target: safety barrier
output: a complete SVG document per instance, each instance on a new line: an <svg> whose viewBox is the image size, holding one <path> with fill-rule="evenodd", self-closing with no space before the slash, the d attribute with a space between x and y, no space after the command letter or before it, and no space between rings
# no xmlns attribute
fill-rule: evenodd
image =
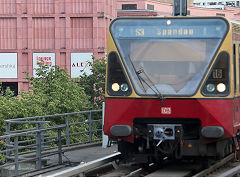
<svg viewBox="0 0 240 177"><path fill-rule="evenodd" d="M6 126L6 135L0 137L0 141L5 141L5 149L0 152L6 157L6 163L0 167L2 170L2 176L16 176L38 170L48 167L48 164L44 164L45 158L54 155L58 154L58 164L62 164L62 147L69 147L75 145L84 144L99 141L101 141L102 135L102 110L88 110L90 111L85 111L52 115L41 116L22 118L5 120ZM8 167L15 170L6 170ZM53 149L58 149L55 151L50 151ZM33 154L30 157L29 154Z"/></svg>

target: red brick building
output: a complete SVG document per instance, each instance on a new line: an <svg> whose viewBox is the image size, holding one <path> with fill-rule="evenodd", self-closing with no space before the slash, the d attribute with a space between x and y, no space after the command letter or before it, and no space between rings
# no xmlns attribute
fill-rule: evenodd
<svg viewBox="0 0 240 177"><path fill-rule="evenodd" d="M111 20L116 17L116 0L0 0L0 79L3 83L3 86L11 86L11 88L18 91L23 89L28 90L29 86L25 74L21 73L29 70L30 76L34 75L33 71L37 66L37 61L42 60L50 65L57 65L68 70L70 75L74 78L79 76L81 68L87 61L92 59L91 55L98 57L104 57L106 50L106 39L107 29Z"/></svg>
<svg viewBox="0 0 240 177"><path fill-rule="evenodd" d="M88 61L92 61L92 55L98 58L105 56L107 43L106 38L108 28L110 21L118 16L132 16L136 15L153 16L172 16L172 4L167 0L74 0L0 0L0 81L2 81L4 86L10 86L14 90L28 90L29 84L25 77L24 71L28 71L30 76L34 75L34 68L37 68L37 62L41 61L51 65L57 65L68 70L71 77L75 78L80 76L82 68L86 66ZM192 6L192 1L189 1L188 8L190 16L214 16L219 15L227 17L234 20L240 20L240 12L239 8L227 7L223 10L198 8ZM90 73L88 66L85 71Z"/></svg>
<svg viewBox="0 0 240 177"><path fill-rule="evenodd" d="M126 16L145 15L149 14L153 16L171 16L173 11L173 9L172 0L137 0L139 1L133 0L118 0L117 3L118 16ZM220 16L224 16L230 19L240 21L240 8L225 6L224 10L218 9L209 9L205 8L195 7L192 4L193 1L188 1L188 14L191 16L216 16L216 15ZM170 3L165 3L168 2Z"/></svg>

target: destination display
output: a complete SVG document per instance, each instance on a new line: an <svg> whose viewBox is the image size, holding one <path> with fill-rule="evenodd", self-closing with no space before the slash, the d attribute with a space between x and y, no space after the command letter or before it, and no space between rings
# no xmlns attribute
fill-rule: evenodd
<svg viewBox="0 0 240 177"><path fill-rule="evenodd" d="M211 23L211 19L192 19L186 20L178 19L164 20L160 19L142 20L140 24L137 19L133 21L133 20L124 19L115 22L112 26L112 33L115 37L120 38L222 38L226 32L227 28L226 22L220 18L217 23L215 18L215 23Z"/></svg>

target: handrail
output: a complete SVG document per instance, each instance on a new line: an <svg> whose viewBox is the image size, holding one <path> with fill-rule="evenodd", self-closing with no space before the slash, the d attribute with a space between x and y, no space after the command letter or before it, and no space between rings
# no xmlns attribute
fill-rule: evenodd
<svg viewBox="0 0 240 177"><path fill-rule="evenodd" d="M1 166L0 167L1 168L7 167L13 165L14 165L15 169L14 172L14 176L18 176L20 175L19 171L19 167L20 163L32 161L36 161L36 167L39 171L41 169L42 157L41 153L42 149L41 145L42 143L40 134L43 132L51 130L57 130L58 134L56 142L58 143L58 152L54 154L58 154L59 162L57 163L62 164L62 145L61 147L62 141L61 130L67 126L65 125L59 125L59 126L43 128L36 130L18 133L11 134L7 135L0 136L0 140L6 140L4 139L14 138L14 144L13 148L7 149L3 151L0 151L0 153L5 153L14 151L14 155L12 159L13 162L7 163ZM20 158L19 155L19 150L22 149L23 149L19 144L18 139L19 141L19 137L24 136L29 134L33 134L36 133L36 144L31 145L32 146L36 147L36 157L34 158ZM30 144L29 146L27 147L30 147Z"/></svg>
<svg viewBox="0 0 240 177"><path fill-rule="evenodd" d="M14 172L16 176L20 175L19 168L20 168L19 164L23 162L31 161L35 158L36 168L38 170L42 168L42 153L50 153L47 151L54 148L58 149L52 154L58 154L59 158L58 164L62 164L62 147L69 147L75 145L86 143L96 142L101 140L102 133L102 114L98 114L103 110L90 110L84 111L60 114L39 116L4 120L6 124L6 135L0 136L0 140L5 140L5 146L6 150L0 151L0 152L5 154L6 159L8 159L7 163L0 167L1 168L8 166L10 166L14 164L15 168ZM33 152L37 153L35 157L30 156L26 158L26 151L27 149L33 156ZM85 138L80 141L76 141L76 137L81 137L80 134ZM52 121L57 120L53 118L57 118L58 122L54 122ZM21 126L25 124L30 126ZM61 123L56 125L59 121ZM57 129L57 135L55 133Z"/></svg>
<svg viewBox="0 0 240 177"><path fill-rule="evenodd" d="M4 120L4 122L11 122L23 120L27 120L36 119L50 117L66 116L70 115L81 114L93 112L100 112L103 110L87 110L89 111L84 111L76 112L68 113L58 114L50 115L38 116L32 117L20 118L12 119Z"/></svg>
<svg viewBox="0 0 240 177"><path fill-rule="evenodd" d="M50 130L56 130L54 129L64 128L67 126L65 125L62 125L54 127L40 129L32 131L30 131L19 133L12 134L0 136L0 140L3 140L9 138L21 136L29 134L42 132Z"/></svg>

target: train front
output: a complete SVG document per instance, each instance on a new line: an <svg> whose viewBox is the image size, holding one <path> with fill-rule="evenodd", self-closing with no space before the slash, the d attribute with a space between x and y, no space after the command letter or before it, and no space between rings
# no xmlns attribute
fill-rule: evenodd
<svg viewBox="0 0 240 177"><path fill-rule="evenodd" d="M231 148L233 132L233 89L231 85L232 63L232 36L229 23L223 18L122 18L114 20L110 26L108 38L108 56L106 90L104 132L112 138L119 139L119 150L124 154L143 154L156 157L171 156L178 158L185 156L218 156L222 157L231 152Z"/></svg>

